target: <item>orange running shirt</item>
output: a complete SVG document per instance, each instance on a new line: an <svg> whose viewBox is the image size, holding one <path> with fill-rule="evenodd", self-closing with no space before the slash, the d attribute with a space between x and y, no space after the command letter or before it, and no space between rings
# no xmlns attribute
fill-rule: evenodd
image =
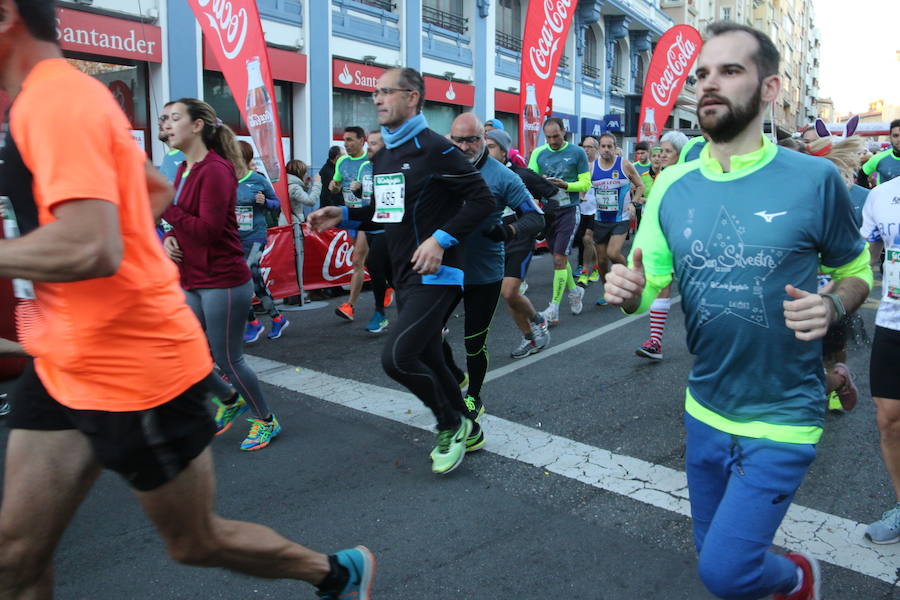
<svg viewBox="0 0 900 600"><path fill-rule="evenodd" d="M167 258L155 234L147 188L144 155L132 139L129 122L104 84L70 66L63 58L41 61L29 74L11 108L7 145L14 144L24 166L21 181L32 177L31 193L39 226L54 222L53 209L62 202L80 199L99 199L117 205L125 255L115 276L68 283L33 282L39 316L19 331L22 344L36 359L36 371L52 397L64 405L78 410L131 411L148 409L171 400L211 372L212 362L204 333L185 301L175 265ZM12 198L18 220L23 198Z"/></svg>

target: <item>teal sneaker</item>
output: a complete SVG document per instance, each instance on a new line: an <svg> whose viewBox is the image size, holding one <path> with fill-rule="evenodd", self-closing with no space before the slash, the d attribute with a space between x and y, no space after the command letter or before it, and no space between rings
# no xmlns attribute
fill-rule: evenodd
<svg viewBox="0 0 900 600"><path fill-rule="evenodd" d="M466 441L472 430L473 422L469 419L462 416L460 426L455 430L449 429L437 431L437 444L431 455L432 461L432 472L438 474L448 474L460 465L466 453Z"/></svg>
<svg viewBox="0 0 900 600"><path fill-rule="evenodd" d="M215 417L216 435L220 435L230 428L235 418L249 410L249 406L241 396L237 394L237 398L233 403L228 404L216 397L211 398L213 402L217 407Z"/></svg>
<svg viewBox="0 0 900 600"><path fill-rule="evenodd" d="M241 449L245 451L255 451L264 448L270 444L271 440L281 432L282 427L273 413L271 421L253 417L247 419L251 424L250 432L241 445Z"/></svg>
<svg viewBox="0 0 900 600"><path fill-rule="evenodd" d="M376 571L376 560L371 551L364 546L357 547L337 552L334 557L340 565L347 569L349 576L346 586L339 592L317 592L318 597L323 600L370 600L373 582Z"/></svg>
<svg viewBox="0 0 900 600"><path fill-rule="evenodd" d="M477 421L485 414L485 408L480 399L470 395L466 395L464 398L464 402L469 413L467 416L473 421Z"/></svg>
<svg viewBox="0 0 900 600"><path fill-rule="evenodd" d="M479 423L474 423L471 431L469 435L466 439L466 453L474 452L484 447L485 443L485 438L483 429Z"/></svg>
<svg viewBox="0 0 900 600"><path fill-rule="evenodd" d="M383 313L376 312L366 327L366 330L372 333L380 333L388 327L389 321Z"/></svg>
<svg viewBox="0 0 900 600"><path fill-rule="evenodd" d="M881 519L869 525L864 536L871 542L877 544L891 544L900 542L900 501L894 507L883 514Z"/></svg>

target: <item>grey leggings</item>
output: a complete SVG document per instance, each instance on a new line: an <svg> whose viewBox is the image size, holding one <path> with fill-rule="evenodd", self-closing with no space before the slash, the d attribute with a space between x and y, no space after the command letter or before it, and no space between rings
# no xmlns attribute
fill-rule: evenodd
<svg viewBox="0 0 900 600"><path fill-rule="evenodd" d="M246 362L243 355L243 338L247 316L253 292L253 281L249 280L244 284L233 288L221 289L203 289L185 290L187 302L205 330L214 360L230 382L250 405L255 416L261 418L268 418L271 414L263 395L256 375Z"/></svg>

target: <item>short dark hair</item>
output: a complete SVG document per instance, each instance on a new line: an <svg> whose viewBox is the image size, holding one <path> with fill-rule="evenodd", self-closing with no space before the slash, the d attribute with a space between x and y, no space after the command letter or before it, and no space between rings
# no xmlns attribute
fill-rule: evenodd
<svg viewBox="0 0 900 600"><path fill-rule="evenodd" d="M649 152L650 148L650 144L646 141L642 141L637 143L635 147L635 151L641 151L641 150Z"/></svg>
<svg viewBox="0 0 900 600"><path fill-rule="evenodd" d="M600 141L602 138L606 137L610 138L613 142L614 147L618 146L618 142L616 138L612 133L608 132L603 132L599 137Z"/></svg>
<svg viewBox="0 0 900 600"><path fill-rule="evenodd" d="M20 17L31 35L41 41L57 42L56 17L56 0L14 0Z"/></svg>
<svg viewBox="0 0 900 600"><path fill-rule="evenodd" d="M751 56L757 68L760 81L766 77L779 74L780 53L777 48L766 34L749 26L727 21L717 21L710 24L707 28L708 39L733 32L743 32L752 36L758 42L758 50Z"/></svg>
<svg viewBox="0 0 900 600"><path fill-rule="evenodd" d="M543 129L544 128L551 124L555 124L559 127L562 132L567 132L566 127L564 121L559 117L554 117L547 118L543 125Z"/></svg>
<svg viewBox="0 0 900 600"><path fill-rule="evenodd" d="M353 133L356 137L363 140L366 136L365 132L363 128L359 126L349 126L344 129L344 133Z"/></svg>
<svg viewBox="0 0 900 600"><path fill-rule="evenodd" d="M328 160L333 161L337 159L342 153L341 147L337 146L330 146L328 154Z"/></svg>
<svg viewBox="0 0 900 600"><path fill-rule="evenodd" d="M900 127L900 119L896 119L892 121L891 121L889 125L889 132L895 128L896 127Z"/></svg>
<svg viewBox="0 0 900 600"><path fill-rule="evenodd" d="M418 92L419 94L419 99L416 110L418 114L421 112L425 99L425 87L424 80L420 72L414 69L407 67L398 67L390 70L396 70L399 75L398 85L400 88Z"/></svg>

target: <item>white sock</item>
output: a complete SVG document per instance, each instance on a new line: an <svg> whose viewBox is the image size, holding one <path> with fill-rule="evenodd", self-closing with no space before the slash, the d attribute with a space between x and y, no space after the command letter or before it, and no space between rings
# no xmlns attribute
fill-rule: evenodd
<svg viewBox="0 0 900 600"><path fill-rule="evenodd" d="M795 594L801 590L804 582L803 570L799 567L796 568L797 579L797 583L795 587L788 593L788 596Z"/></svg>

